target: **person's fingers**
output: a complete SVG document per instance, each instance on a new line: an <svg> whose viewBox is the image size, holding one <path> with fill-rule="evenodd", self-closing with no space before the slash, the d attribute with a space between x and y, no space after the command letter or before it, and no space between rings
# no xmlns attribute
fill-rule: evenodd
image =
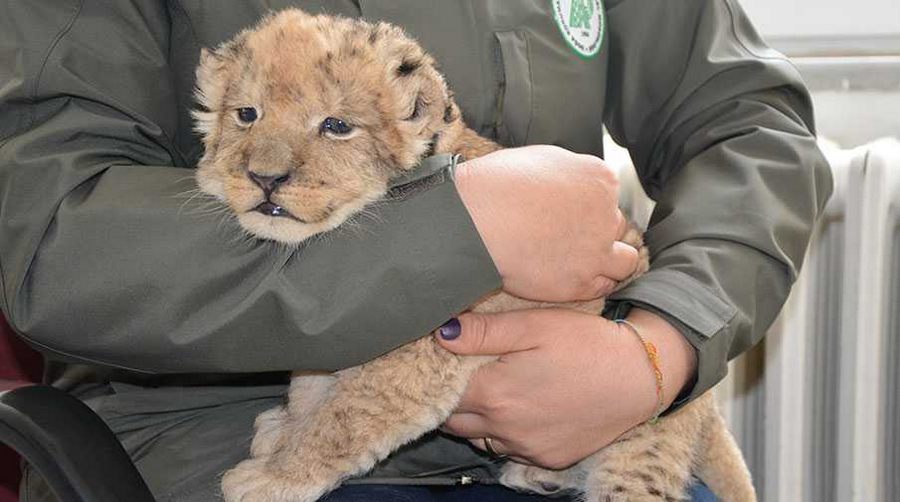
<svg viewBox="0 0 900 502"><path fill-rule="evenodd" d="M507 445L491 431L486 420L479 415L472 413L455 413L439 428L443 431L456 436L468 439L473 446L480 450L500 456L508 456L517 462L529 464L528 460L521 457L514 456ZM489 440L491 449L486 446Z"/></svg>
<svg viewBox="0 0 900 502"><path fill-rule="evenodd" d="M527 465L534 465L530 460L516 455L503 440L487 432L486 423L477 414L454 414L439 429L450 434L468 439L471 444L478 449L490 453L486 447L486 438L490 438L491 445L493 449L493 453L499 456L505 457L513 461Z"/></svg>
<svg viewBox="0 0 900 502"><path fill-rule="evenodd" d="M516 455L515 452L511 452L509 448L502 440L495 438L490 438L490 443L493 450L493 454L497 457L503 458L520 464L532 466L535 465L531 460ZM475 448L488 453L492 453L486 449L487 438L476 438L468 440Z"/></svg>
<svg viewBox="0 0 900 502"><path fill-rule="evenodd" d="M629 225L627 220L624 216L620 209L616 209L616 240L619 241L623 240L629 228Z"/></svg>
<svg viewBox="0 0 900 502"><path fill-rule="evenodd" d="M501 439L488 436L469 439L470 443L476 448L482 451L484 451L495 456L506 457L510 455L511 451Z"/></svg>
<svg viewBox="0 0 900 502"><path fill-rule="evenodd" d="M469 439L485 437L494 434L489 427L488 422L483 416L476 413L461 412L458 408L444 423L441 427L442 430L456 436Z"/></svg>
<svg viewBox="0 0 900 502"><path fill-rule="evenodd" d="M440 345L454 353L462 355L499 355L532 349L538 346L540 332L529 328L529 311L514 311L494 314L465 313L449 321L435 331L436 339Z"/></svg>
<svg viewBox="0 0 900 502"><path fill-rule="evenodd" d="M612 248L606 267L606 276L610 279L617 281L621 281L630 277L637 269L639 261L639 252L635 247L618 240L613 243Z"/></svg>
<svg viewBox="0 0 900 502"><path fill-rule="evenodd" d="M489 436L485 436L485 437L470 439L470 442L478 449L501 456L507 455L510 453L504 442L498 438L493 438Z"/></svg>
<svg viewBox="0 0 900 502"><path fill-rule="evenodd" d="M490 438L495 453L499 456L503 456L522 464L534 465L529 459L515 455L515 452L511 452L509 446L492 431L487 420L475 413L455 413L440 427L441 431L460 437L468 439L473 446L483 451L488 451L485 447L485 438Z"/></svg>
<svg viewBox="0 0 900 502"><path fill-rule="evenodd" d="M631 228L628 221L619 209L616 209L616 224L615 237L610 252L602 258L602 262L598 262L598 267L601 271L588 285L590 298L605 296L614 291L620 281L630 278L637 269L639 262L639 251L633 246L623 241Z"/></svg>
<svg viewBox="0 0 900 502"><path fill-rule="evenodd" d="M510 453L505 444L501 440L497 439L491 438L491 445L494 449L494 453L496 457L511 460L517 464L530 465L536 465L526 458L517 456L515 453ZM469 442L476 448L485 452L490 453L485 447L485 438L479 438L475 439L470 439Z"/></svg>
<svg viewBox="0 0 900 502"><path fill-rule="evenodd" d="M608 165L604 159L588 154L577 153L576 155L580 158L582 164L591 166L590 175L608 185L611 193L615 194L618 189L620 181L617 173Z"/></svg>
<svg viewBox="0 0 900 502"><path fill-rule="evenodd" d="M453 413L472 413L487 417L493 417L509 402L502 397L510 395L507 384L502 382L509 382L511 377L508 373L508 366L503 359L486 364L478 369L470 379L465 390Z"/></svg>
<svg viewBox="0 0 900 502"><path fill-rule="evenodd" d="M484 387L478 384L477 380L474 377L469 383L454 412L457 413L485 415L489 413L489 397L484 395ZM484 367L475 374L483 373Z"/></svg>

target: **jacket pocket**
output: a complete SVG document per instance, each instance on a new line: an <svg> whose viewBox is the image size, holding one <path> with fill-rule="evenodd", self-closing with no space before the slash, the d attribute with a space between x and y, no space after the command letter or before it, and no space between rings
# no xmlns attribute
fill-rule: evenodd
<svg viewBox="0 0 900 502"><path fill-rule="evenodd" d="M528 39L525 31L502 31L494 33L495 42L494 63L498 78L497 93L493 118L494 133L501 144L508 146L519 146L527 144L533 113L533 83Z"/></svg>

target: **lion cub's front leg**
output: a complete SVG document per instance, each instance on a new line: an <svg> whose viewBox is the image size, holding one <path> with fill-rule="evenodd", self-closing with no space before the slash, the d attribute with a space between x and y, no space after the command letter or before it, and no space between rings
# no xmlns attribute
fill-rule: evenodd
<svg viewBox="0 0 900 502"><path fill-rule="evenodd" d="M227 473L222 484L225 499L230 502L312 502L339 485L344 479L367 471L399 447L438 427L455 408L473 371L492 358L456 356L439 347L429 336L403 347L364 365L339 372L320 405L303 413L289 412L282 416L280 431L274 444L266 449L270 454L246 460Z"/></svg>
<svg viewBox="0 0 900 502"><path fill-rule="evenodd" d="M293 421L295 428L309 419L313 412L325 402L331 394L336 378L333 374L295 374L291 381L290 389L288 393L288 404L275 407L262 413L256 418L254 426L255 433L251 445L251 457L267 457L274 452L278 441L288 421Z"/></svg>

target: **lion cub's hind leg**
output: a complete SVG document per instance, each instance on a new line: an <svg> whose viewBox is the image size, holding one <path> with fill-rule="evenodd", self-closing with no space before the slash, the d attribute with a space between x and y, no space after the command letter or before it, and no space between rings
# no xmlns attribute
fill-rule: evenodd
<svg viewBox="0 0 900 502"><path fill-rule="evenodd" d="M705 439L696 471L697 476L721 499L730 502L756 502L757 498L751 475L735 440L728 429L723 417L718 413L714 413L711 417L711 425L705 428Z"/></svg>
<svg viewBox="0 0 900 502"><path fill-rule="evenodd" d="M563 470L552 470L511 462L507 462L502 469L499 482L503 485L521 492L534 493L553 497L580 493L580 488L583 484L583 476L580 469L576 467Z"/></svg>
<svg viewBox="0 0 900 502"><path fill-rule="evenodd" d="M687 501L687 488L691 482L691 474L697 459L703 431L710 415L714 410L711 395L707 394L654 424L644 424L633 429L599 452L581 462L577 467L585 469L584 490L586 502L614 502Z"/></svg>

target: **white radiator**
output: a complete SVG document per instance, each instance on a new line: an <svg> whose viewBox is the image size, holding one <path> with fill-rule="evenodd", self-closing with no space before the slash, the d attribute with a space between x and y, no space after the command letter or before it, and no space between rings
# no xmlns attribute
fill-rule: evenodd
<svg viewBox="0 0 900 502"><path fill-rule="evenodd" d="M802 272L785 307L763 342L730 364L729 377L716 388L722 408L751 468L761 500L768 502L900 502L900 141L886 138L852 150L842 150L822 144L834 172L835 192L813 237ZM637 222L645 222L653 205L644 197L625 151L610 143L606 158L620 173L622 205Z"/></svg>

